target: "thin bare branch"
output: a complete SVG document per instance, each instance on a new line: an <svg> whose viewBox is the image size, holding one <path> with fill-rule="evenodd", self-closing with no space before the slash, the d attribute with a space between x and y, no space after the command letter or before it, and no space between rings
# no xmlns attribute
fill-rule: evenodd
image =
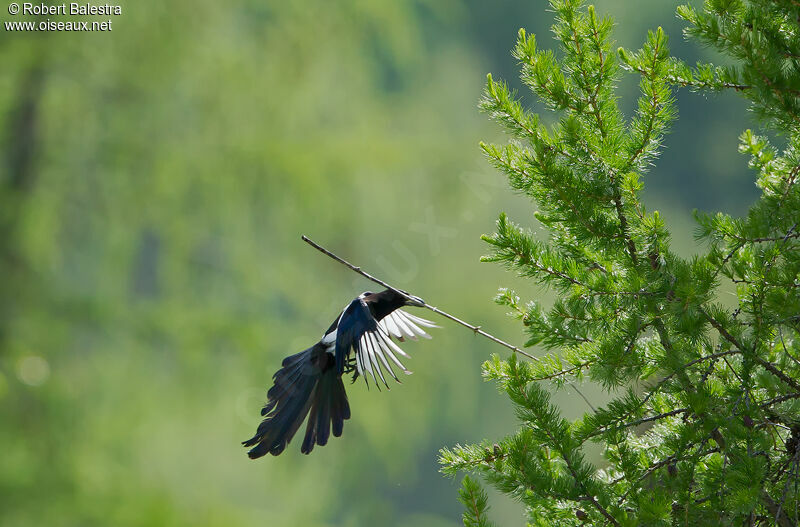
<svg viewBox="0 0 800 527"><path fill-rule="evenodd" d="M301 239L321 252L366 278L376 283L401 295L417 306L426 308L459 324L488 339L528 358L538 363L539 359L527 352L492 335L481 329L481 326L475 326L459 318L425 302L420 302L418 297L414 297L400 289L394 287L382 280L373 276L321 246L306 236L302 234Z"/></svg>

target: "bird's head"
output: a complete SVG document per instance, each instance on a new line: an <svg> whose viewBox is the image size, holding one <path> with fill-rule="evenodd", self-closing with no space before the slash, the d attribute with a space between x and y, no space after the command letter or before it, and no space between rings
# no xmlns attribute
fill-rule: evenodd
<svg viewBox="0 0 800 527"><path fill-rule="evenodd" d="M424 307L425 301L421 298L410 294L402 290L398 290L406 296L405 300L404 305L409 306L420 307Z"/></svg>

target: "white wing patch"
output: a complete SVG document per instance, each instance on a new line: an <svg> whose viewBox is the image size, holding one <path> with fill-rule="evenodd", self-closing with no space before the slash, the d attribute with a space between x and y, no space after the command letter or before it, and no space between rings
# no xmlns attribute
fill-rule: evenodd
<svg viewBox="0 0 800 527"><path fill-rule="evenodd" d="M347 308L345 308L340 314L335 323L336 329L327 334L323 335L321 342L331 348L335 345L336 338L338 333L338 325Z"/></svg>
<svg viewBox="0 0 800 527"><path fill-rule="evenodd" d="M398 382L400 382L392 367L393 362L404 374L412 374L396 356L409 357L390 337L394 337L402 341L406 337L416 340L417 336L432 338L420 326L431 328L440 327L432 322L397 309L378 322L377 331L368 331L359 340L356 352L356 365L358 373L366 379L371 375L377 386L379 377L388 390L389 386L384 375L384 369Z"/></svg>
<svg viewBox="0 0 800 527"><path fill-rule="evenodd" d="M416 340L417 335L430 339L431 337L422 329L419 326L434 328L439 326L427 320L405 312L404 310L397 309L382 319L378 324L394 336L399 339L406 337Z"/></svg>

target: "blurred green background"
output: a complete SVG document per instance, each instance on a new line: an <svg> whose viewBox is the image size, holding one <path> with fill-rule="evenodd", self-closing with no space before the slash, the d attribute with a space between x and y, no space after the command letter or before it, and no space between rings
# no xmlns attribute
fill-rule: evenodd
<svg viewBox="0 0 800 527"><path fill-rule="evenodd" d="M343 436L303 457L296 439L281 457L249 461L239 443L254 432L268 385L282 358L314 343L347 300L374 286L304 245L299 238L304 233L374 273L515 343L525 341L520 328L490 301L499 286L513 286L530 298L544 292L477 258L486 251L478 235L491 231L499 210L535 229L531 205L511 192L479 154L478 140L506 140L475 108L488 71L520 88L510 51L520 25L537 34L541 45L550 47L551 14L543 1L418 0L370 1L142 0L124 3L110 33L0 33L0 273L0 522L3 526L334 525L454 526L460 524L455 482L438 475L436 459L440 446L499 437L515 428L512 412L493 386L480 380L480 363L491 353L505 351L444 320L433 341L406 344L415 374L389 392L367 391L361 383L348 388L353 413ZM657 168L647 178L646 202L665 213L681 251L693 252L690 212L693 207L742 214L756 193L745 159L736 154L737 136L748 125L745 105L733 95L710 97L683 92L678 95L680 116ZM673 1L630 2L598 1L598 10L616 17L618 44L638 48L648 29L663 25L672 39L672 52L691 61L711 58L710 52L682 39ZM629 116L634 107L638 78L628 75L620 81L620 104ZM492 517L516 525L521 517L515 504L497 501ZM563 392L558 399L574 415L585 407L575 393Z"/></svg>

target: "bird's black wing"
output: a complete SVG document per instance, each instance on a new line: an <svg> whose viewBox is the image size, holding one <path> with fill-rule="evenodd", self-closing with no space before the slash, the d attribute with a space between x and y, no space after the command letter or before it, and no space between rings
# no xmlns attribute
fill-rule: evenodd
<svg viewBox="0 0 800 527"><path fill-rule="evenodd" d="M389 388L383 373L383 368L398 382L400 382L391 366L392 362L405 374L411 373L396 356L409 357L400 347L393 342L392 336L402 341L407 337L415 339L419 336L430 339L431 337L418 326L433 327L439 327L430 321L410 314L401 309L397 309L387 315L378 322L376 331L368 331L361 337L356 356L356 363L357 371L367 379L365 373L371 375L378 386L378 378Z"/></svg>
<svg viewBox="0 0 800 527"><path fill-rule="evenodd" d="M344 368L346 361L351 349L358 350L358 344L360 339L365 332L377 330L377 323L363 299L359 297L353 300L343 312L339 320L338 326L336 330L335 355L336 368L340 374L344 372Z"/></svg>
<svg viewBox="0 0 800 527"><path fill-rule="evenodd" d="M372 314L366 302L359 298L353 301L345 310L339 322L336 341L336 352L337 366L342 365L339 371L343 371L345 360L352 348L355 352L356 371L368 381L368 375L372 376L377 386L379 378L388 388L384 370L399 382L393 368L392 363L405 373L411 373L396 356L409 357L390 338L394 336L401 340L405 337L416 338L417 335L429 338L431 337L418 326L438 327L431 322L398 309L388 312L379 322Z"/></svg>

